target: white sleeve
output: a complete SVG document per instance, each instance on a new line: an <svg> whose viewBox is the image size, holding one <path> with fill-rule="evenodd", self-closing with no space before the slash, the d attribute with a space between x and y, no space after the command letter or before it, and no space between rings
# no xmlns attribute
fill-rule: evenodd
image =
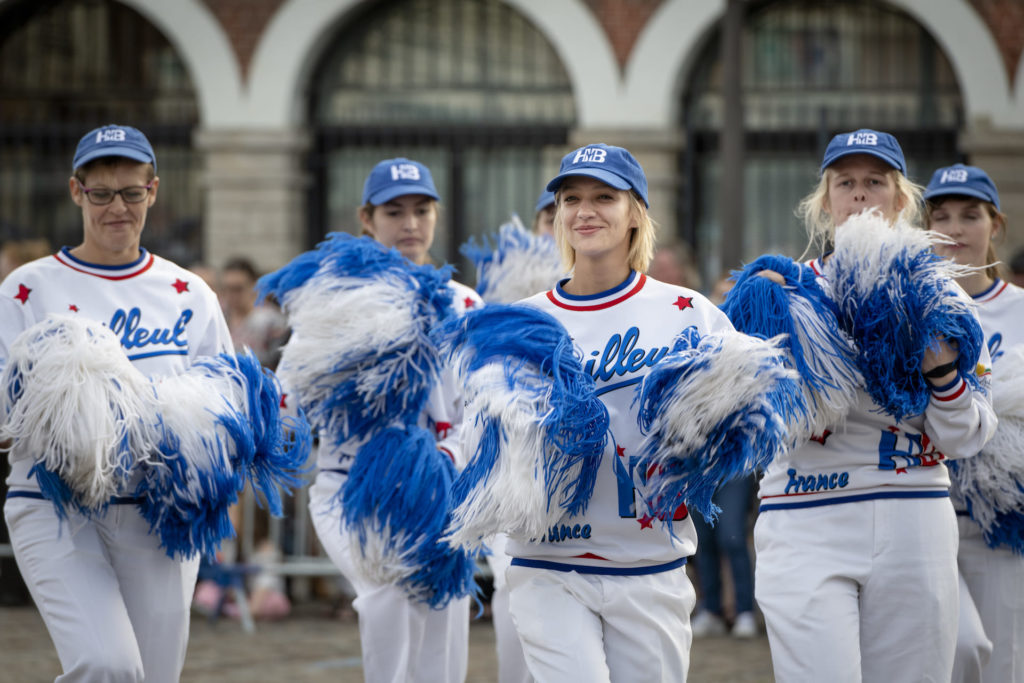
<svg viewBox="0 0 1024 683"><path fill-rule="evenodd" d="M949 386L933 388L930 400L924 415L924 431L944 455L950 459L969 457L978 453L995 432L997 421L988 392L990 360L988 351L984 346L978 364L978 372L983 388L978 389L958 375L955 381Z"/></svg>

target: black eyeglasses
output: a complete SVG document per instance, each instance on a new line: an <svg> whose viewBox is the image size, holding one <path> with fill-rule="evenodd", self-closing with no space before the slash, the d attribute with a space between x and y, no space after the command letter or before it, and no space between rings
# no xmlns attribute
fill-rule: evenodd
<svg viewBox="0 0 1024 683"><path fill-rule="evenodd" d="M153 185L152 182L144 186L132 186L114 190L102 188L87 188L79 180L78 182L82 190L91 204L96 205L107 205L113 202L115 196L120 195L125 203L133 204L143 202L148 196L149 192Z"/></svg>

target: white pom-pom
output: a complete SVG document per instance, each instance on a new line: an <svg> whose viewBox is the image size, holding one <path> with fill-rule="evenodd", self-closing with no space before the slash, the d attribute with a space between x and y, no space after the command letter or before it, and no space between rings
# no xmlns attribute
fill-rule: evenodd
<svg viewBox="0 0 1024 683"><path fill-rule="evenodd" d="M103 325L74 316L54 314L21 333L12 345L2 380L0 441L11 439L10 451L12 459L31 458L59 475L86 508L99 508L120 491L139 462L148 462L156 443L147 427L154 421L153 392L149 380L131 365L114 334Z"/></svg>

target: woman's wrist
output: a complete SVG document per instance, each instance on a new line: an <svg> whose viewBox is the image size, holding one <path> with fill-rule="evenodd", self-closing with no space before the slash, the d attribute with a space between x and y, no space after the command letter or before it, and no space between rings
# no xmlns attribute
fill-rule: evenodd
<svg viewBox="0 0 1024 683"><path fill-rule="evenodd" d="M922 373L928 382L934 387L940 387L948 385L956 379L958 368L958 363L956 359L948 363L936 366Z"/></svg>

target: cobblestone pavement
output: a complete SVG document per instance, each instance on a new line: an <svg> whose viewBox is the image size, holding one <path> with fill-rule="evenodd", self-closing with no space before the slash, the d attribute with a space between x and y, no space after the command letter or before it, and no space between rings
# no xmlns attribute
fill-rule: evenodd
<svg viewBox="0 0 1024 683"><path fill-rule="evenodd" d="M211 623L199 615L193 618L188 655L181 683L219 683L223 682L352 683L362 681L357 625L353 617L334 617L328 604L308 603L297 607L292 616L280 622L257 622L255 633L245 634L237 622L224 619ZM60 673L59 663L42 622L34 607L0 607L0 681L12 683L31 683L51 681ZM690 683L769 683L773 680L766 637L743 641L725 637L696 640L691 653ZM497 680L493 627L488 619L473 621L470 631L470 659L467 683L489 683Z"/></svg>

